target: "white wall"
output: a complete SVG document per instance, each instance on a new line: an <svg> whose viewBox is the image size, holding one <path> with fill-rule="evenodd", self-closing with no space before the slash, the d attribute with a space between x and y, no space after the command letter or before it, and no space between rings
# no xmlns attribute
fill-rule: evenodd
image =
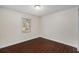
<svg viewBox="0 0 79 59"><path fill-rule="evenodd" d="M78 8L78 19L77 23L78 21L78 27L77 25L78 29L78 52L79 50L79 6Z"/></svg>
<svg viewBox="0 0 79 59"><path fill-rule="evenodd" d="M38 32L39 28L39 19L41 18L34 16L30 15L18 12L13 10L2 8L0 8L0 48L10 45L24 41L29 40L27 39L32 39L38 37L38 36L39 30ZM29 33L22 33L21 31L22 21L22 17L26 17L31 19L31 32Z"/></svg>
<svg viewBox="0 0 79 59"><path fill-rule="evenodd" d="M49 39L60 42L66 44L76 47L78 47L78 43L77 34L77 27L78 23L77 25L78 15L78 8L71 8L73 9L69 9L58 12L45 16L43 16L41 22L42 20L42 36Z"/></svg>

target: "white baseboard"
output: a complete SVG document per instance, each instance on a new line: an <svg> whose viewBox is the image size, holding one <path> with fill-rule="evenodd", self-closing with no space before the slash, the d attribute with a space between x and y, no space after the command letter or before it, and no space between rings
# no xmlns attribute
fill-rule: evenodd
<svg viewBox="0 0 79 59"><path fill-rule="evenodd" d="M77 44L73 44L73 45L70 43L62 41L63 40L56 39L47 34L43 34L45 33L41 34L41 37L51 40L62 43L68 45L72 46L77 48L79 52L78 45Z"/></svg>
<svg viewBox="0 0 79 59"><path fill-rule="evenodd" d="M40 37L37 35L39 34L33 34L33 35L19 40L19 38L15 38L18 39L18 40L12 42L12 41L8 41L6 42L4 41L0 43L0 48L8 47L8 46L20 43L26 41L36 38ZM12 40L13 40L13 38L11 39ZM9 40L10 40L10 39L9 39Z"/></svg>

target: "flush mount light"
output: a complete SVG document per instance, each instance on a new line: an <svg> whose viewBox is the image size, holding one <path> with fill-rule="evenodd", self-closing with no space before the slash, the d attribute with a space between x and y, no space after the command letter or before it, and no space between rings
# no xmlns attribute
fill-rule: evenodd
<svg viewBox="0 0 79 59"><path fill-rule="evenodd" d="M36 9L40 9L42 7L39 5L34 5L35 10Z"/></svg>

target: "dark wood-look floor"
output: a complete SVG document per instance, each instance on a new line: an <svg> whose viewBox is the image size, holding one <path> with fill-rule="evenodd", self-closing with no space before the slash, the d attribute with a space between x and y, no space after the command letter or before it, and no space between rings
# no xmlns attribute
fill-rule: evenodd
<svg viewBox="0 0 79 59"><path fill-rule="evenodd" d="M34 39L21 43L17 44L7 47L0 49L0 52L9 53L72 53L77 51L77 49L71 46L70 46L63 44L53 41L43 38L39 37L39 38Z"/></svg>
<svg viewBox="0 0 79 59"><path fill-rule="evenodd" d="M79 51L76 52L79 53Z"/></svg>

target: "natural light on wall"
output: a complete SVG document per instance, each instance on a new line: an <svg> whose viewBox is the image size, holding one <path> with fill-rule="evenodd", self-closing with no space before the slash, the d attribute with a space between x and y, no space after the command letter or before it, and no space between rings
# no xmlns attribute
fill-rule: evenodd
<svg viewBox="0 0 79 59"><path fill-rule="evenodd" d="M24 18L22 18L22 32L25 33L32 31L31 30L31 29L30 26L31 28L30 23L30 19Z"/></svg>

